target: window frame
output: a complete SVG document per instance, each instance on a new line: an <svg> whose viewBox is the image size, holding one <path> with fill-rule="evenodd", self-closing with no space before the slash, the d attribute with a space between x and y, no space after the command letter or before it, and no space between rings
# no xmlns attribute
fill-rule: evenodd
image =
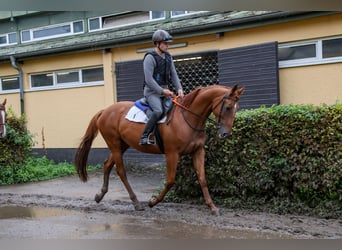
<svg viewBox="0 0 342 250"><path fill-rule="evenodd" d="M63 89L67 88L84 87L104 85L104 74L103 76L103 80L87 82L83 82L82 79L82 72L83 70L96 69L102 68L103 71L103 66L95 66L93 67L88 67L75 69L71 69L54 71L42 72L29 74L30 91L48 90L53 89ZM42 75L43 74L52 74L52 85L44 86L32 86L32 76L38 75ZM61 83L58 83L57 76L58 74L62 73L69 73L67 72L73 73L78 72L78 81L74 81Z"/></svg>
<svg viewBox="0 0 342 250"><path fill-rule="evenodd" d="M27 43L37 41L46 40L56 38L69 36L78 34L82 34L85 33L85 29L84 20L75 20L77 21L67 22L52 25L44 26L39 27L25 30L20 31L21 38L20 36L21 43ZM66 32L61 34L49 35L41 37L36 38L32 37L34 36L34 32L39 31L56 28L62 27L68 25L70 29L70 32ZM81 22L83 27L81 32L77 32L74 31L74 24L80 22ZM29 40L23 40L23 35L24 31L29 33Z"/></svg>
<svg viewBox="0 0 342 250"><path fill-rule="evenodd" d="M278 45L278 49L290 47L294 47L298 46L309 45L314 44L316 49L316 56L314 57L300 59L288 60L282 60L284 61L278 60L279 69L280 68L296 67L303 66L315 65L324 64L342 62L342 56L335 57L323 58L323 41L338 39L342 39L342 36L336 36L338 37L333 37L317 39L313 40L302 41L287 43L283 43Z"/></svg>

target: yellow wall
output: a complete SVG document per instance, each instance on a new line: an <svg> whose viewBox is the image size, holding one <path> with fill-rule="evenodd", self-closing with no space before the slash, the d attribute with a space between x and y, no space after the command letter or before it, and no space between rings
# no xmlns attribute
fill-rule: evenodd
<svg viewBox="0 0 342 250"><path fill-rule="evenodd" d="M336 64L315 65L317 66L298 67L280 70L280 100L282 104L289 104L293 103L298 104L313 104L318 105L323 103L330 104L336 103L337 101L341 103L342 99L342 63L334 63Z"/></svg>
<svg viewBox="0 0 342 250"><path fill-rule="evenodd" d="M101 50L87 53L50 57L27 61L20 65L24 73L24 94L25 112L28 122L28 129L34 135L34 139L36 143L35 148L42 148L44 143L46 148L76 148L90 120L95 113L114 102L113 62L111 53L103 54ZM39 72L96 66L104 64L104 85L97 86L47 90L41 91L30 91L29 74ZM19 93L3 95L8 99L6 106L12 108L16 114L20 115L20 104ZM12 68L10 64L6 64L7 72L2 68L0 74L8 76L8 72L16 76L18 72ZM94 147L104 147L104 143L100 136L94 143Z"/></svg>
<svg viewBox="0 0 342 250"><path fill-rule="evenodd" d="M73 148L77 147L81 137L82 137L90 120L95 113L106 106L104 96L104 86L94 86L95 87L65 89L63 90L38 91L32 92L25 95L26 112L28 120L28 128L35 136L34 138L37 143L36 148L43 148L43 143L42 130L44 130L45 144L45 148ZM98 146L102 145L97 142L93 146Z"/></svg>
<svg viewBox="0 0 342 250"><path fill-rule="evenodd" d="M29 130L35 135L36 147L41 149L43 144L42 131L44 128L45 148L76 148L92 116L99 110L116 101L116 86L114 66L116 62L121 62L143 58L144 53L136 53L136 49L152 47L152 42L135 46L113 48L110 52L96 51L42 58L35 60L25 61L21 66L24 72L25 104L25 111L27 115ZM172 49L169 51L174 55L178 55L203 51L233 48L261 43L276 41L280 43L342 35L342 14L328 16L265 26L257 28L252 28L226 32L223 37L217 38L215 34L199 36L194 38L175 39L173 43L188 42L188 47ZM280 98L281 104L300 103L308 103L317 104L326 103L331 104L342 99L342 63L279 69L280 83ZM29 74L39 72L88 67L97 65L104 65L104 85L89 87L40 91L29 91ZM7 107L11 107L19 115L20 109L19 93L0 95L0 100L8 98ZM9 63L0 65L0 76L18 75L17 71ZM99 135L93 147L106 147L103 141Z"/></svg>

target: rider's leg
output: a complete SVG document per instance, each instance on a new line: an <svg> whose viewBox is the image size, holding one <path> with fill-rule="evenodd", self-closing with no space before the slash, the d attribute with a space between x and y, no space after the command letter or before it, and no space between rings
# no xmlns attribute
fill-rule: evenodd
<svg viewBox="0 0 342 250"><path fill-rule="evenodd" d="M139 143L141 145L152 144L154 143L150 142L149 137L150 134L153 130L160 117L160 115L153 112L151 116L147 122L145 126L145 128L143 132Z"/></svg>
<svg viewBox="0 0 342 250"><path fill-rule="evenodd" d="M148 97L147 96L147 100L149 104L149 105L153 111L152 115L151 116L146 124L139 143L141 145L152 144L154 143L149 142L149 138L148 140L149 135L153 130L158 121L161 117L163 113L163 111L161 99L159 95L152 95Z"/></svg>

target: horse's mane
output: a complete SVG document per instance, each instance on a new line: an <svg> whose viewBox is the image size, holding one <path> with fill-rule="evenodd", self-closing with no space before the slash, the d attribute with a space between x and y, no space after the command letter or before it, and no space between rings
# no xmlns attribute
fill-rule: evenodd
<svg viewBox="0 0 342 250"><path fill-rule="evenodd" d="M196 97L200 91L201 90L204 88L200 86L201 87L198 87L194 90L188 94L184 96L183 102L182 102L184 106L189 107L190 105Z"/></svg>
<svg viewBox="0 0 342 250"><path fill-rule="evenodd" d="M200 92L200 91L204 89L208 89L220 87L225 88L227 89L228 87L221 85L210 85L212 86L203 87L201 86L197 87L191 92L189 94L185 95L182 103L184 106L189 107L190 105Z"/></svg>

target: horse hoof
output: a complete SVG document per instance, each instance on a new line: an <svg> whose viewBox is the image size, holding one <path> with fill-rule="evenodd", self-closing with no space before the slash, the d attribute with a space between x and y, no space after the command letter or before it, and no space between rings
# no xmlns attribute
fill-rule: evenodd
<svg viewBox="0 0 342 250"><path fill-rule="evenodd" d="M213 210L212 212L211 210L212 215L216 216L220 216L221 215L220 210Z"/></svg>
<svg viewBox="0 0 342 250"><path fill-rule="evenodd" d="M146 209L139 203L135 204L134 203L134 207L136 211L143 211Z"/></svg>
<svg viewBox="0 0 342 250"><path fill-rule="evenodd" d="M150 200L148 204L149 207L151 208L156 205L157 201L157 200L158 199L154 198Z"/></svg>
<svg viewBox="0 0 342 250"><path fill-rule="evenodd" d="M102 196L98 194L96 194L95 196L95 200L98 204L102 199Z"/></svg>

